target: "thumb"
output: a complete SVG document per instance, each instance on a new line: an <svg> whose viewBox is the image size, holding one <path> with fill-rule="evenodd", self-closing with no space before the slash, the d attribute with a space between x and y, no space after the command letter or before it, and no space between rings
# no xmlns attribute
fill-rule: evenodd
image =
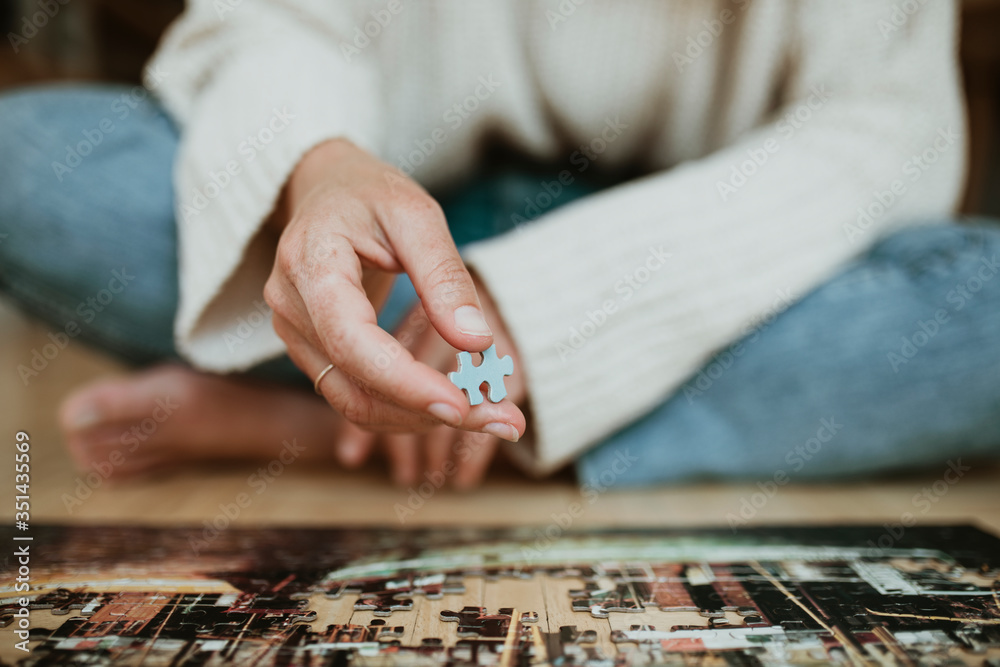
<svg viewBox="0 0 1000 667"><path fill-rule="evenodd" d="M473 280L456 247L442 215L437 220L428 220L423 224L404 225L396 256L410 278L432 325L449 344L460 350L483 351L493 344L493 334L486 321Z"/></svg>

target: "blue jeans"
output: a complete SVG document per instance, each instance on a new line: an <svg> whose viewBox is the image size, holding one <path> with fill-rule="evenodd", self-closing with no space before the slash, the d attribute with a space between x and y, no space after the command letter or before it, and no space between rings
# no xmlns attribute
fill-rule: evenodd
<svg viewBox="0 0 1000 667"><path fill-rule="evenodd" d="M581 456L576 465L581 481L602 486L644 485L696 478L804 479L866 474L915 467L946 468L948 460L996 458L1000 449L1000 228L985 222L962 225L942 221L889 236L799 302L764 320L742 340L718 354L665 403ZM121 103L125 88L73 86L25 90L0 96L0 249L0 285L8 295L59 332L88 341L138 365L177 357L171 327L177 303L177 251L171 174L178 138L176 129L154 102ZM498 170L441 199L459 245L507 231L512 211L523 215L526 198L534 199L545 174ZM380 319L388 328L413 301L412 287L402 280ZM308 384L285 358L253 371L260 376ZM581 184L561 194L555 206L595 189Z"/></svg>

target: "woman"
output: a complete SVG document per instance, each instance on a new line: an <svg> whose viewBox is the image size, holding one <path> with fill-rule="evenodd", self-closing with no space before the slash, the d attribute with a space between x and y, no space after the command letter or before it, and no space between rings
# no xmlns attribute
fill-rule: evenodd
<svg viewBox="0 0 1000 667"><path fill-rule="evenodd" d="M60 413L70 450L84 467L125 449L120 473L188 459L271 456L293 436L314 456L357 466L381 442L403 486L437 470L462 488L479 482L499 442L537 475L575 461L581 478L604 486L655 483L700 476L831 476L940 463L951 457L996 453L1000 437L999 282L984 278L962 309L947 298L990 262L1000 243L997 229L948 223L962 183L964 130L955 57L955 7L950 3L835 3L770 0L461 3L194 2L169 31L146 73L146 91L80 87L20 91L3 97L3 279L6 291L60 329L117 268L134 272L134 282L81 328L81 335L139 363L180 357L198 370L174 364L86 387L67 400ZM474 406L446 377L458 350L481 351L492 345L515 360L506 400ZM166 396L180 407L135 446L124 435Z"/></svg>

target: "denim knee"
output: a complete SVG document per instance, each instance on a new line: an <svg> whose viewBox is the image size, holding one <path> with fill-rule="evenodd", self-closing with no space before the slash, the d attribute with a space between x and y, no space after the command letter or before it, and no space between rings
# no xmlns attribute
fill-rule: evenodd
<svg viewBox="0 0 1000 667"><path fill-rule="evenodd" d="M1000 225L993 221L972 218L959 224L953 223L937 224L911 228L889 236L875 245L869 253L868 259L873 262L890 264L905 271L912 279L933 281L950 277L971 276L981 271L996 274L998 270L993 256L1000 253Z"/></svg>
<svg viewBox="0 0 1000 667"><path fill-rule="evenodd" d="M177 301L176 235L173 212L172 165L177 143L177 132L155 102L128 98L130 89L110 86L58 86L23 89L0 96L0 116L6 121L0 129L0 235L0 287L26 309L59 330L73 322L81 331L81 336L129 359L143 361L173 354L172 323Z"/></svg>
<svg viewBox="0 0 1000 667"><path fill-rule="evenodd" d="M40 148L45 142L38 134L38 122L33 113L37 106L34 93L30 91L18 91L0 95L0 118L5 119L0 131L0 233L4 234L0 248L0 258L10 260L12 244L17 243L17 236L10 238L16 220L20 220L29 214L31 201L39 198L42 193L43 180L38 177L49 169L47 153Z"/></svg>

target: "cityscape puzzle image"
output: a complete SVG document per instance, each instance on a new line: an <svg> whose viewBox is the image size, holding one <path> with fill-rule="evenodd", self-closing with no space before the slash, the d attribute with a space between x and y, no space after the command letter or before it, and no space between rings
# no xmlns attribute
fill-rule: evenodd
<svg viewBox="0 0 1000 667"><path fill-rule="evenodd" d="M1000 540L970 526L911 526L884 548L886 528L872 526L755 528L733 533L727 530L593 530L550 536L536 529L231 529L217 534L206 546L202 529L93 526L34 526L29 592L15 591L16 559L5 561L0 608L0 662L4 665L436 665L440 666L547 665L606 667L671 664L724 665L845 664L1000 664ZM29 610L27 638L19 650L22 604Z"/></svg>

